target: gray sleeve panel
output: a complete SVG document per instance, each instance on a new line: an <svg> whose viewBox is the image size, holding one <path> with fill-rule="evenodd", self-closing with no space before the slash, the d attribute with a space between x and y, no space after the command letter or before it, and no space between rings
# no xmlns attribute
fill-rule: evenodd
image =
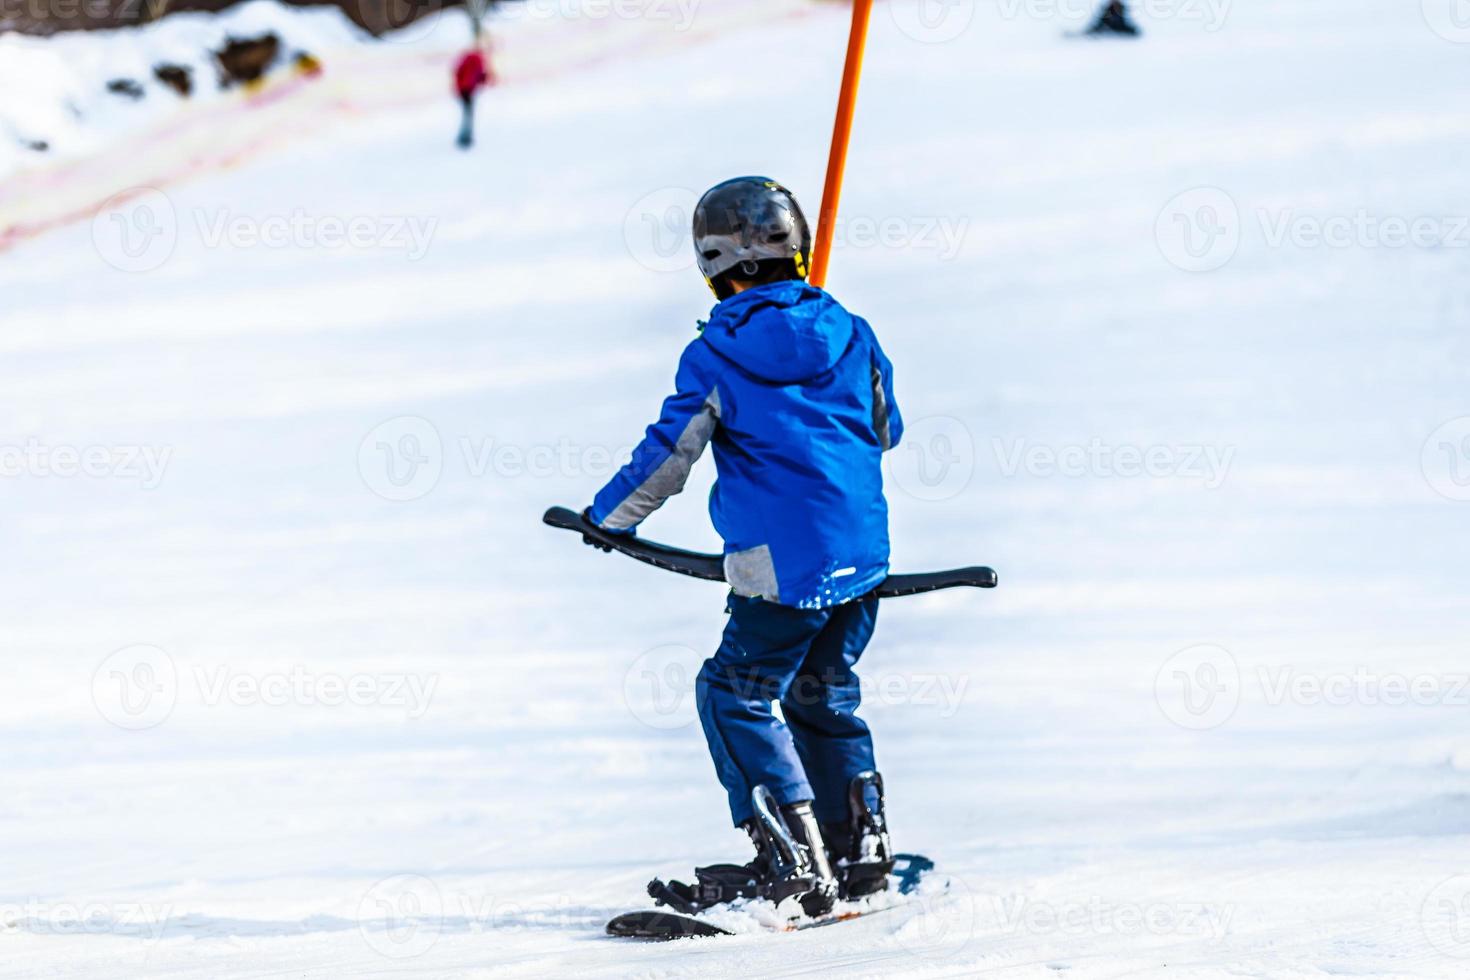
<svg viewBox="0 0 1470 980"><path fill-rule="evenodd" d="M889 410L884 389L882 373L876 362L872 367L871 377L873 394L873 425L882 450L886 451L892 448L892 444L889 421Z"/></svg>
<svg viewBox="0 0 1470 980"><path fill-rule="evenodd" d="M663 504L668 498L682 490L693 467L712 437L720 415L720 399L717 387L711 391L700 412L693 416L677 440L669 457L639 486L612 511L603 523L604 528L619 530L635 526Z"/></svg>
<svg viewBox="0 0 1470 980"><path fill-rule="evenodd" d="M779 602L779 588L772 555L769 546L763 545L754 548L727 554L724 559L724 567L727 581L736 595L762 598L774 602Z"/></svg>

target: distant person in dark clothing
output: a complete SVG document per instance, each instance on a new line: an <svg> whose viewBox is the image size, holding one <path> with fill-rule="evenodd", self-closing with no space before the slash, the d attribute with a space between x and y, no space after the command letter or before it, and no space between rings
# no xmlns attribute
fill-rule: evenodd
<svg viewBox="0 0 1470 980"><path fill-rule="evenodd" d="M1100 11L1095 21L1086 33L1093 36L1114 35L1133 37L1140 36L1140 30L1130 19L1123 0L1108 0Z"/></svg>
<svg viewBox="0 0 1470 980"><path fill-rule="evenodd" d="M469 149L473 144L474 100L477 93L482 87L495 84L496 79L486 56L487 45L478 44L460 57L454 70L455 87L463 108L462 124L456 143L462 149Z"/></svg>

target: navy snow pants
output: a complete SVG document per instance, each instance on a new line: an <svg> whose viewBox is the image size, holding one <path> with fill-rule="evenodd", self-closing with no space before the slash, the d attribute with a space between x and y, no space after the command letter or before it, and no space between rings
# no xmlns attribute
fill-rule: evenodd
<svg viewBox="0 0 1470 980"><path fill-rule="evenodd" d="M720 781L727 791L734 824L752 819L751 790L763 783L781 804L812 799L816 818L824 824L848 821L847 790L853 776L876 765L868 725L854 713L860 704L860 685L853 669L874 632L879 600L872 597L822 609L801 609L734 595L729 596L730 617L717 653L705 662L695 682L698 711ZM785 724L772 713L775 700L781 703Z"/></svg>

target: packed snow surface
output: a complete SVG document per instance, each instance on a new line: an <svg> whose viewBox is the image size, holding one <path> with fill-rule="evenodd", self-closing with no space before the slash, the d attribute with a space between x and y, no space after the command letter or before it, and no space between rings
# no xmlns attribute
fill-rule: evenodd
<svg viewBox="0 0 1470 980"><path fill-rule="evenodd" d="M547 505L583 506L654 414L708 297L682 232L693 192L736 173L772 173L816 210L846 29L844 4L709 2L630 20L540 4L541 71L511 71L480 105L478 148L457 153L448 59L400 55L456 46L428 34L376 48L395 71L355 74L353 110L237 160L139 188L110 182L106 139L94 164L26 195L26 208L123 194L93 219L17 239L0 256L0 728L7 748L0 787L0 977L765 977L797 975L1042 978L1462 978L1470 974L1470 626L1465 547L1470 532L1469 37L1433 3L1290 0L1135 5L1146 37L1126 43L1070 41L1083 5L889 3L876 8L830 287L883 338L909 429L887 472L896 570L993 564L1002 586L888 601L862 668L897 847L930 855L950 880L914 905L828 929L645 946L602 937L608 917L642 905L645 880L743 856L694 719L690 680L723 626L721 589L599 553L538 522ZM705 460L687 492L647 522L647 537L711 550Z"/></svg>

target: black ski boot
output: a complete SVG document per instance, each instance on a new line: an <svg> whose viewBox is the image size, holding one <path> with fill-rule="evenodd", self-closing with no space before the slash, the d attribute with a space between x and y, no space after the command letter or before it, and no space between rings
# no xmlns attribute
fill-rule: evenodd
<svg viewBox="0 0 1470 980"><path fill-rule="evenodd" d="M888 876L895 865L884 813L884 789L881 774L870 770L855 776L849 787L849 819L847 823L822 824L821 833L840 883L842 898L857 898L887 890ZM866 799L866 790L871 785L876 792L877 810L870 809Z"/></svg>
<svg viewBox="0 0 1470 980"><path fill-rule="evenodd" d="M648 885L648 893L658 904L668 906L684 914L692 914L742 898L762 898L777 903L798 895L805 914L818 917L832 909L839 888L821 841L820 830L808 801L779 806L765 786L757 786L751 795L756 817L742 825L751 839L758 855L747 865L721 864L695 868L695 884L656 879Z"/></svg>
<svg viewBox="0 0 1470 980"><path fill-rule="evenodd" d="M819 916L831 911L837 897L838 883L831 867L810 800L778 806L773 795L763 786L757 786L751 795L756 815L752 839L762 838L764 845L756 843L767 859L766 896L777 902L792 895L798 895L803 909L808 916Z"/></svg>

